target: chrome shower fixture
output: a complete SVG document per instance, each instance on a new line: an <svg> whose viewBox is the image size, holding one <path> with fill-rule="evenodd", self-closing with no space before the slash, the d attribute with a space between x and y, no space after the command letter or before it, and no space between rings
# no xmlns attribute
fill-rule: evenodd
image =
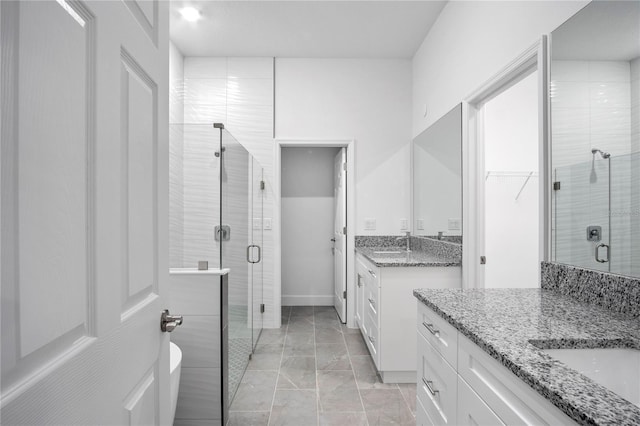
<svg viewBox="0 0 640 426"><path fill-rule="evenodd" d="M591 150L592 154L594 154L598 153L603 157L601 158L606 159L610 158L610 154L599 149L594 148L594 149Z"/></svg>

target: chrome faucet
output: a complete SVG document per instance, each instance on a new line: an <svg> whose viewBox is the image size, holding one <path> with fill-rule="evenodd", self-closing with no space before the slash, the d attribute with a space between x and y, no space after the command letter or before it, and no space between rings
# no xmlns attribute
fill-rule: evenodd
<svg viewBox="0 0 640 426"><path fill-rule="evenodd" d="M443 231L439 231L437 237L438 240L442 240L443 238L444 231L443 233Z"/></svg>
<svg viewBox="0 0 640 426"><path fill-rule="evenodd" d="M407 252L411 252L410 243L411 234L410 231L406 231L406 236L404 237L397 237L396 240L397 241L404 239L406 240L406 250Z"/></svg>

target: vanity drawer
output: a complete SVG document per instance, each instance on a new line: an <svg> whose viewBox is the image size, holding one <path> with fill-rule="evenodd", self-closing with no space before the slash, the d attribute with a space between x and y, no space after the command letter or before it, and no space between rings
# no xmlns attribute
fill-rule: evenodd
<svg viewBox="0 0 640 426"><path fill-rule="evenodd" d="M379 317L379 288L368 284L365 288L364 298L365 312L366 313L370 314L375 322L376 326L378 325Z"/></svg>
<svg viewBox="0 0 640 426"><path fill-rule="evenodd" d="M366 313L364 321L365 323L366 335L363 336L370 352L370 354L378 370L380 369L379 338L379 332L378 325L375 319L368 313Z"/></svg>
<svg viewBox="0 0 640 426"><path fill-rule="evenodd" d="M419 426L430 426L434 425L433 421L431 419L419 399L416 402L416 425Z"/></svg>
<svg viewBox="0 0 640 426"><path fill-rule="evenodd" d="M362 268L367 272L368 278L370 278L369 282L370 282L377 287L381 286L380 285L380 272L379 268L360 255L358 256L358 260Z"/></svg>
<svg viewBox="0 0 640 426"><path fill-rule="evenodd" d="M456 425L457 373L432 345L418 333L418 351L419 355L417 377L417 399L422 404L434 425Z"/></svg>
<svg viewBox="0 0 640 426"><path fill-rule="evenodd" d="M502 421L470 387L462 378L458 376L458 400L457 423L461 426L490 425L505 425Z"/></svg>
<svg viewBox="0 0 640 426"><path fill-rule="evenodd" d="M458 374L504 423L509 424L544 425L575 424L570 418L519 378L466 337L461 335L458 341L459 346L458 357Z"/></svg>
<svg viewBox="0 0 640 426"><path fill-rule="evenodd" d="M456 329L439 316L433 311L422 303L418 303L417 328L419 332L446 360L449 364L455 368L457 367L457 349L458 333Z"/></svg>

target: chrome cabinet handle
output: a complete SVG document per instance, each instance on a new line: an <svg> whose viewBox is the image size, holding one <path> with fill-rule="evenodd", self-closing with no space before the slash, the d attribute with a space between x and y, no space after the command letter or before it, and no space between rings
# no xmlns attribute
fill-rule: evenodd
<svg viewBox="0 0 640 426"><path fill-rule="evenodd" d="M426 380L423 376L422 380L424 384L427 388L431 394L433 396L435 396L438 392L439 394L439 390L437 390L432 387L433 385L433 381L430 381Z"/></svg>
<svg viewBox="0 0 640 426"><path fill-rule="evenodd" d="M423 322L422 325L432 334L437 337L439 337L439 330L436 330L433 326L433 324L428 324L430 323Z"/></svg>
<svg viewBox="0 0 640 426"><path fill-rule="evenodd" d="M377 278L376 274L370 269L368 269L368 272L375 278Z"/></svg>
<svg viewBox="0 0 640 426"><path fill-rule="evenodd" d="M373 306L375 307L375 301L373 299L369 298L368 299L369 303Z"/></svg>
<svg viewBox="0 0 640 426"><path fill-rule="evenodd" d="M602 243L598 245L597 245L595 249L595 260L600 263L605 263L609 262L610 258L610 249L609 245ZM600 258L599 253L600 248L606 248L606 258L602 259Z"/></svg>
<svg viewBox="0 0 640 426"><path fill-rule="evenodd" d="M251 264L259 263L261 260L261 247L257 245L248 245L246 251L246 258L248 263L253 263ZM251 260L251 258L250 253L252 248L257 248L258 252L258 259L255 261Z"/></svg>
<svg viewBox="0 0 640 426"><path fill-rule="evenodd" d="M178 326L182 325L183 321L183 315L171 315L168 309L165 309L161 315L161 331L166 332L171 332Z"/></svg>
<svg viewBox="0 0 640 426"><path fill-rule="evenodd" d="M357 284L358 287L362 287L362 279L361 275L358 275Z"/></svg>

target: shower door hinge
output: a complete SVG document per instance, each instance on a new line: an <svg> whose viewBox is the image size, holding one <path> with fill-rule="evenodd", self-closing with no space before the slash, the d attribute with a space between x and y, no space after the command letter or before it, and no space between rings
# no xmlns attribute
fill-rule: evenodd
<svg viewBox="0 0 640 426"><path fill-rule="evenodd" d="M260 304L260 313L264 313L265 311L265 304Z"/></svg>
<svg viewBox="0 0 640 426"><path fill-rule="evenodd" d="M343 235L347 235L347 228L345 225L343 228Z"/></svg>
<svg viewBox="0 0 640 426"><path fill-rule="evenodd" d="M347 297L347 291L345 291L347 290L343 291L343 298L346 299Z"/></svg>
<svg viewBox="0 0 640 426"><path fill-rule="evenodd" d="M555 181L557 182L553 182L553 190L556 191L561 189L561 185L560 181Z"/></svg>
<svg viewBox="0 0 640 426"><path fill-rule="evenodd" d="M261 180L260 183L260 188L261 190L265 190L266 185L265 182L266 181Z"/></svg>

